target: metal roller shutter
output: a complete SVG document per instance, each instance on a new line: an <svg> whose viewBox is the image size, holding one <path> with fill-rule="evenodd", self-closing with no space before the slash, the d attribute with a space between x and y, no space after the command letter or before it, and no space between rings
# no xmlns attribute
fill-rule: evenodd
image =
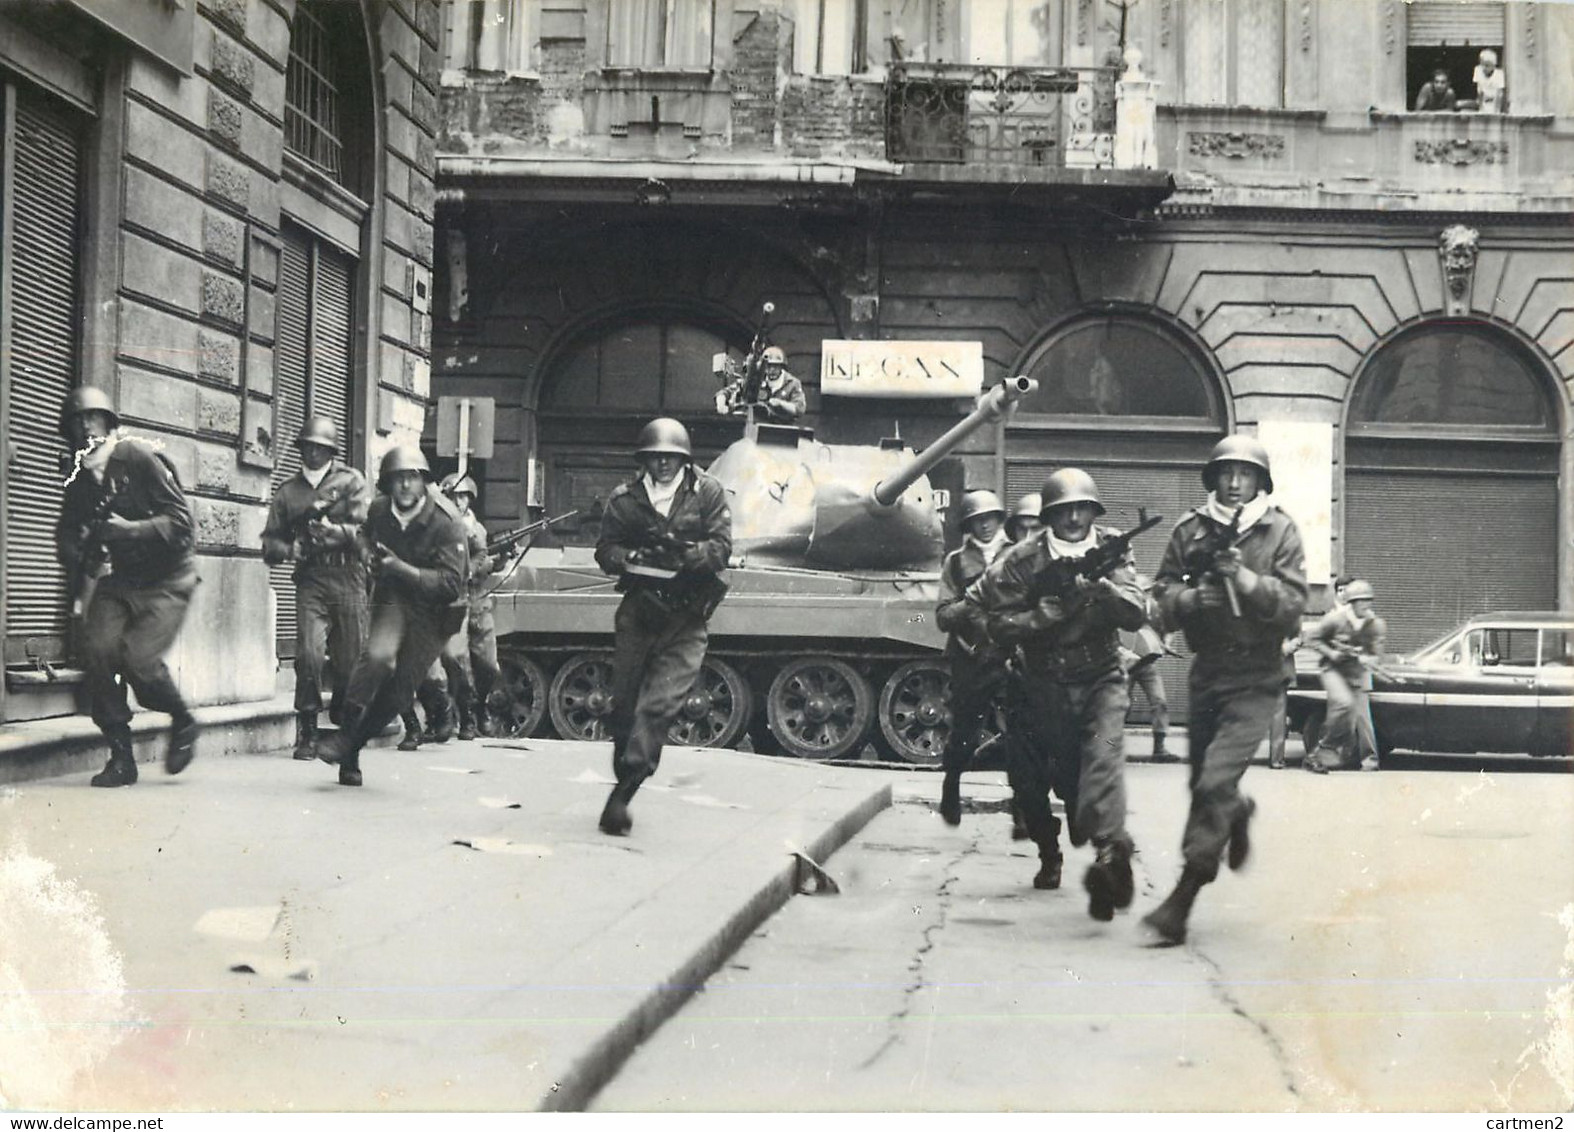
<svg viewBox="0 0 1574 1132"><path fill-rule="evenodd" d="M63 494L59 465L61 449L55 426L61 402L75 381L77 359L78 261L82 157L79 119L44 96L16 87L10 230L3 232L11 286L4 300L12 320L11 354L5 365L9 402L6 432L9 459L5 469L7 520L5 544L6 662L19 662L32 656L62 657L68 626L66 580L55 559L54 530Z"/></svg>
<svg viewBox="0 0 1574 1132"><path fill-rule="evenodd" d="M1410 472L1351 468L1346 474L1346 572L1372 582L1377 594L1376 610L1387 620L1389 651L1404 652L1428 643L1468 616L1492 610L1553 608L1556 602L1557 496L1556 477L1496 475L1477 472Z"/></svg>
<svg viewBox="0 0 1574 1132"><path fill-rule="evenodd" d="M349 441L349 399L353 381L353 290L356 261L297 227L286 225L283 231L276 307L275 386L275 464L272 480L274 490L300 469L299 453L294 444L308 414L330 416L338 426L343 449ZM295 656L296 610L291 563L270 569L270 579L277 595L276 654L282 658Z"/></svg>
<svg viewBox="0 0 1574 1132"><path fill-rule="evenodd" d="M1413 0L1407 7L1407 41L1411 47L1472 45L1501 47L1504 43L1505 4L1496 2L1458 2L1454 0Z"/></svg>
<svg viewBox="0 0 1574 1132"><path fill-rule="evenodd" d="M1164 516L1165 522L1138 537L1133 548L1139 571L1151 578L1159 566L1171 532L1183 514L1204 501L1205 493L1200 481L1200 463L1177 466L1142 466L1129 463L1103 465L1085 459L1076 463L1095 477L1106 513L1100 524L1123 530L1138 523L1138 507ZM1164 682L1172 722L1185 722L1189 701L1186 681L1190 655L1180 635L1173 642L1181 658L1165 658L1157 663ZM1008 506L1026 492L1039 490L1048 474L1065 463L1021 460L1007 462ZM1140 707L1132 716L1133 722L1146 722L1149 716L1145 697L1138 696Z"/></svg>

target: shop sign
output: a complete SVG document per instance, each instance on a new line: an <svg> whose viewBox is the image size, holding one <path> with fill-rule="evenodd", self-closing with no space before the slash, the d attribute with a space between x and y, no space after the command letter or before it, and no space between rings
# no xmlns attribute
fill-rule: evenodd
<svg viewBox="0 0 1574 1132"><path fill-rule="evenodd" d="M820 390L822 395L900 399L977 397L983 386L982 342L974 341L823 340L821 354Z"/></svg>

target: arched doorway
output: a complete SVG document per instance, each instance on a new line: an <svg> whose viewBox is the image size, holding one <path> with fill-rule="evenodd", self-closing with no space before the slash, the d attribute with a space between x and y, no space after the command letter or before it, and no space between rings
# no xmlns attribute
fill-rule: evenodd
<svg viewBox="0 0 1574 1132"><path fill-rule="evenodd" d="M1478 322L1440 321L1409 328L1377 348L1356 380L1348 412L1344 502L1345 572L1372 581L1389 630L1389 648L1399 652L1424 644L1469 615L1496 609L1551 609L1557 598L1559 414L1541 363L1529 349L1501 329Z"/></svg>
<svg viewBox="0 0 1574 1132"><path fill-rule="evenodd" d="M651 308L623 313L615 319L586 328L548 362L539 405L538 453L545 479L545 506L552 515L576 508L583 513L633 474L632 447L641 426L654 416L671 416L685 422L690 432L696 462L703 467L737 436L736 423L715 413L714 398L720 386L712 371L712 357L721 351L741 356L748 344L747 332L717 317L677 308ZM566 544L591 544L596 538L594 523L557 529Z"/></svg>
<svg viewBox="0 0 1574 1132"><path fill-rule="evenodd" d="M1146 311L1111 308L1077 315L1050 329L1027 353L1016 371L1037 378L1040 388L1024 402L1006 430L1004 482L1011 503L1027 492L1039 490L1048 472L1067 464L1082 467L1095 477L1106 509L1105 523L1123 529L1136 523L1140 507L1166 521L1138 538L1134 548L1140 571L1151 577L1158 566L1174 522L1203 499L1200 470L1212 446L1229 427L1219 370L1205 346L1178 327ZM1169 657L1159 663L1175 717L1185 718L1185 661Z"/></svg>

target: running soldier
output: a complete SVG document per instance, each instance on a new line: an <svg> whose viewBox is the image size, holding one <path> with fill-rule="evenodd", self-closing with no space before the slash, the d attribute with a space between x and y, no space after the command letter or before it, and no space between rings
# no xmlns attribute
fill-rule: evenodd
<svg viewBox="0 0 1574 1132"><path fill-rule="evenodd" d="M319 759L339 767L338 782L351 787L363 785L358 755L366 742L410 705L417 686L465 615L464 579L468 571L464 527L453 504L429 485L429 463L417 447L393 446L381 460L377 496L361 531L374 579L366 648L355 664L347 689L340 730L327 743L319 745Z"/></svg>
<svg viewBox="0 0 1574 1132"><path fill-rule="evenodd" d="M478 488L471 476L444 478L442 488L454 503L466 528L470 570L466 585L467 609L465 624L445 645L440 659L447 678L449 697L458 722L458 739L467 740L494 733L486 703L500 676L494 631L493 602L485 581L495 570L497 563L488 553L486 529L472 511Z"/></svg>
<svg viewBox="0 0 1574 1132"><path fill-rule="evenodd" d="M1217 443L1202 474L1209 501L1187 514L1174 529L1156 578L1155 593L1166 625L1182 628L1194 657L1189 673L1190 807L1182 845L1184 868L1174 891L1141 921L1160 946L1184 943L1190 911L1201 888L1214 880L1227 850L1230 869L1240 869L1249 857L1249 826L1256 804L1239 790L1240 781L1270 725L1287 663L1282 643L1298 631L1307 596L1303 547L1296 524L1266 498L1274 488L1266 449L1253 436L1231 435Z"/></svg>
<svg viewBox="0 0 1574 1132"><path fill-rule="evenodd" d="M609 723L613 743L612 768L616 779L598 823L603 833L625 836L633 826L628 806L642 782L657 771L666 732L700 670L707 643L707 621L727 589L718 574L726 567L731 548L731 519L724 488L713 477L693 467L689 434L680 421L657 417L641 429L636 454L643 472L612 491L604 511L595 556L603 571L616 577L623 598L615 614L613 701Z"/></svg>
<svg viewBox="0 0 1574 1132"><path fill-rule="evenodd" d="M1305 643L1320 656L1320 679L1326 693L1326 716L1316 749L1308 754L1304 765L1313 772L1325 774L1335 769L1377 769L1378 761L1375 739L1371 724L1369 699L1373 669L1380 661L1386 636L1386 623L1372 611L1375 594L1369 582L1352 580L1340 590L1340 602L1321 619Z"/></svg>
<svg viewBox="0 0 1574 1132"><path fill-rule="evenodd" d="M967 614L965 592L1009 545L1001 528L1006 513L996 493L981 489L965 493L962 505L963 544L945 558L940 575L940 598L936 612L937 626L948 634L945 654L951 669L950 700L952 724L942 756L943 776L940 813L947 825L960 825L961 816L960 780L976 750L985 718L1005 679L1005 653L975 636L978 626Z"/></svg>
<svg viewBox="0 0 1574 1132"><path fill-rule="evenodd" d="M1119 630L1139 627L1148 610L1129 549L1123 547L1106 576L1092 579L1082 573L1115 534L1093 523L1104 511L1091 475L1068 467L1050 475L1042 492L1046 530L1007 551L966 593L991 642L1018 648L1013 689L1017 702L1008 731L1009 779L1042 862L1033 887L1050 890L1059 887L1062 867L1058 820L1051 815L1048 796L1051 785L1066 803L1072 845L1094 842L1097 858L1084 877L1091 917L1105 922L1132 901L1132 841L1125 828L1124 721L1129 702L1119 655Z"/></svg>
<svg viewBox="0 0 1574 1132"><path fill-rule="evenodd" d="M55 534L57 557L70 573L73 597L82 605L81 647L92 719L108 742L109 757L104 769L90 780L95 788L134 785L138 777L130 727L129 688L144 708L171 714L171 731L165 757L166 773L178 774L192 761L198 727L164 660L183 623L199 577L193 559L193 525L186 498L171 465L148 441L119 432L119 418L105 392L85 385L70 392L62 406L58 427L74 453L74 468L67 483Z"/></svg>
<svg viewBox="0 0 1574 1132"><path fill-rule="evenodd" d="M329 417L315 416L306 421L296 442L301 455L301 469L278 486L262 534L263 560L271 566L294 560L297 636L294 662L296 723L294 759L314 760L324 672L331 666L331 721L337 725L342 717L342 700L350 672L363 649L368 619L366 567L359 540L360 527L367 515L371 495L362 473L337 459L338 437L336 424Z"/></svg>

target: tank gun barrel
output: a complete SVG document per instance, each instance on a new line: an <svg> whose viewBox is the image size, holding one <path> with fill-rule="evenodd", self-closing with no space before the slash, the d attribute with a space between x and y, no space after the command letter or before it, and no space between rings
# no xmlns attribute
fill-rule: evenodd
<svg viewBox="0 0 1574 1132"><path fill-rule="evenodd" d="M906 465L876 485L872 494L874 501L883 507L891 507L908 488L970 435L986 424L994 422L1010 411L1020 399L1036 390L1039 383L1034 379L1019 375L1008 379L990 390L980 398L974 411L953 426L931 444L915 454Z"/></svg>

